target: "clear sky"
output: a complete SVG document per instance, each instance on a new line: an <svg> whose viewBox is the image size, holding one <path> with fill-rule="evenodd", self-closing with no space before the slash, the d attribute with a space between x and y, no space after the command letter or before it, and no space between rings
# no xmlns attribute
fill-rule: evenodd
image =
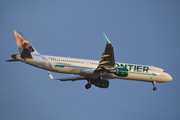
<svg viewBox="0 0 180 120"><path fill-rule="evenodd" d="M180 46L180 0L88 0L32 0L1 0L0 5L0 78L0 119L5 120L98 120L180 120L180 80L179 76ZM18 50L13 31L14 29L21 30L26 37L39 53L49 55L100 60L103 51L105 47L105 42L101 33L105 33L113 45L115 53L115 60L119 62L157 66L166 70L174 79L168 83L157 83L157 91L153 91L152 83L123 80L118 79L110 80L110 87L107 89L101 89L94 86L87 91L84 86L88 81L67 82L53 81L48 76L47 71L36 68L20 62L10 63L4 61L10 58L10 54L18 54ZM67 74L62 74L52 73L55 77L62 78L72 76Z"/></svg>

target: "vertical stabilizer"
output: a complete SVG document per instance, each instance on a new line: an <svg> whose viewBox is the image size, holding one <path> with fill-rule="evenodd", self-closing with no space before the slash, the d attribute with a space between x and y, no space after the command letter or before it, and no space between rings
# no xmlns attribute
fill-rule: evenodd
<svg viewBox="0 0 180 120"><path fill-rule="evenodd" d="M14 32L17 44L19 51L20 54L22 58L32 58L32 55L35 54L39 54L33 47L29 42L28 40L27 42L27 39L23 34L21 31L15 30L14 31Z"/></svg>

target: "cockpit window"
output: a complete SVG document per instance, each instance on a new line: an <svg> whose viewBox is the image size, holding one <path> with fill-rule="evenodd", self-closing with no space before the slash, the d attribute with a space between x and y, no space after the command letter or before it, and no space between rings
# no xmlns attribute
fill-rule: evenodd
<svg viewBox="0 0 180 120"><path fill-rule="evenodd" d="M167 73L165 70L162 72Z"/></svg>

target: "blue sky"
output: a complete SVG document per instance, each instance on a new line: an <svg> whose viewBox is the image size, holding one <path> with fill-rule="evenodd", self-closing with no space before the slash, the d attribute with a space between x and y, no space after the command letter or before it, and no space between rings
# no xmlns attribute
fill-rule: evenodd
<svg viewBox="0 0 180 120"><path fill-rule="evenodd" d="M18 120L22 119L29 120L35 119L36 120L42 119L47 120L91 120L95 119L112 120L117 120L121 119L126 120L153 120L180 120L180 94L179 96L180 89L179 71L180 33L180 2L177 0L140 0L136 1L126 0L113 0L109 1L105 0L78 1L66 0L53 0L49 1L45 0L32 0L28 1L24 0L1 0L0 9L0 47L0 53L1 57L0 62L1 66L0 73L1 78L0 83L0 115L2 120ZM103 51L105 47L105 42L102 33L105 33L111 42L114 48L116 61L120 62L136 64L153 65L164 69L173 77L173 81L166 83L156 83L158 89L154 93L152 83L144 82L138 82L118 79L114 80L110 80L110 87L107 89L101 89L94 86L87 91L85 88L86 81L68 82L63 82L50 80L46 71L30 66L20 62L10 63L4 61L10 59L10 55L19 53L17 47L13 31L14 29L21 30L26 37L39 53L49 55L100 60ZM71 75L53 73L54 76L60 78L68 77Z"/></svg>

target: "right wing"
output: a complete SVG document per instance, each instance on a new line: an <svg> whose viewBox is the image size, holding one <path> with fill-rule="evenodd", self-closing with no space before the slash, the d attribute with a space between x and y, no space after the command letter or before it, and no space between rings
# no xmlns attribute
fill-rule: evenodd
<svg viewBox="0 0 180 120"><path fill-rule="evenodd" d="M81 80L85 80L87 78L80 76L79 76L68 78L64 78L54 79L54 78L50 72L48 72L50 78L55 80L66 81L72 81Z"/></svg>

